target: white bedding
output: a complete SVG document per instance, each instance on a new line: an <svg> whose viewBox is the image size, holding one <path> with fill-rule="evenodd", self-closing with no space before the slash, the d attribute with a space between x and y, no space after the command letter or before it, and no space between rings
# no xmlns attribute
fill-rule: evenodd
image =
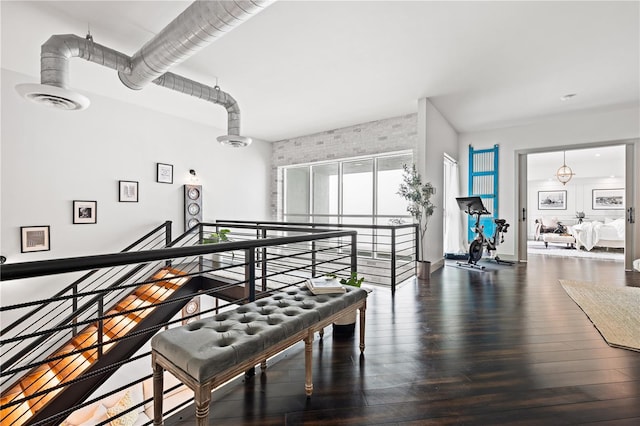
<svg viewBox="0 0 640 426"><path fill-rule="evenodd" d="M576 240L578 247L583 246L588 252L596 246L608 246L610 241L619 242L624 242L625 230L625 223L624 218L619 218L605 223L597 221L587 222L573 226L573 235ZM614 246L620 246L618 243Z"/></svg>

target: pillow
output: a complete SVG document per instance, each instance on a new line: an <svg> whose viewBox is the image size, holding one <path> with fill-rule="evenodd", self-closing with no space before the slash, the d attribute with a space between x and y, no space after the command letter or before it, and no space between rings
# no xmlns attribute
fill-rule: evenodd
<svg viewBox="0 0 640 426"><path fill-rule="evenodd" d="M107 409L107 415L111 418L115 417L131 408L133 404L131 396L131 391L127 390L123 397L113 406ZM118 417L113 419L109 424L111 426L132 426L138 418L138 412L134 410L127 413Z"/></svg>
<svg viewBox="0 0 640 426"><path fill-rule="evenodd" d="M73 412L60 426L74 426L93 425L98 424L108 419L107 414L107 409L101 403L97 403L82 408Z"/></svg>

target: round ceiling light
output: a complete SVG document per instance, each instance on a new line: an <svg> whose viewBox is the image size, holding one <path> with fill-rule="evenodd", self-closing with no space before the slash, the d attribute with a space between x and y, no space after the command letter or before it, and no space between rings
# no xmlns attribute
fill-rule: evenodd
<svg viewBox="0 0 640 426"><path fill-rule="evenodd" d="M566 165L566 152L563 152L563 166L562 166L557 170L556 175L557 180L563 184L564 185L570 181L575 174L570 167Z"/></svg>

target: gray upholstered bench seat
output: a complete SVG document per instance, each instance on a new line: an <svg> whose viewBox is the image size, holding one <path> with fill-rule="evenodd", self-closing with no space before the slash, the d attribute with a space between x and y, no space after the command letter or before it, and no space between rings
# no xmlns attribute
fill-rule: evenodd
<svg viewBox="0 0 640 426"><path fill-rule="evenodd" d="M241 306L232 311L225 312L159 333L151 340L154 375L154 424L162 425L162 406L163 372L165 368L194 391L198 424L208 424L208 412L212 389L259 363L266 369L266 359L300 341L305 341L306 387L307 396L312 394L311 365L313 335L337 319L356 310L360 309L360 350L364 352L364 320L367 292L358 288L346 286L347 293L314 295L305 287L296 287Z"/></svg>

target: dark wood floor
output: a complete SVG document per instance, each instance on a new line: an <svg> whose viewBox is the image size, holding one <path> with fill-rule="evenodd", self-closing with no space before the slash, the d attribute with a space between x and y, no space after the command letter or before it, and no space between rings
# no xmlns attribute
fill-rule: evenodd
<svg viewBox="0 0 640 426"><path fill-rule="evenodd" d="M515 266L492 266L485 272L462 269L449 265L433 274L429 282L410 282L398 289L394 299L385 289L375 289L369 298L365 355L360 358L356 340L336 340L328 328L323 341L314 341L314 395L307 401L304 392L304 351L302 343L279 355L264 375L259 373L252 379L238 379L213 394L211 425L333 425L522 424L599 424L640 425L640 353L609 347L583 313L566 294L557 281L562 278L608 283L613 286L640 285L640 273L624 272L620 262L530 256L529 263ZM175 416L165 424L194 424L193 408L184 409L182 420Z"/></svg>

